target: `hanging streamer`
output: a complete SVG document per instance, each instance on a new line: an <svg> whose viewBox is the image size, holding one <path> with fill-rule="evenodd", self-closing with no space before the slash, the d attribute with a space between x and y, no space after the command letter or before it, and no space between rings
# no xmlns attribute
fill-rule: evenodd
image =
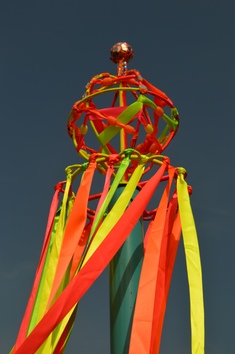
<svg viewBox="0 0 235 354"><path fill-rule="evenodd" d="M155 219L152 225L146 248L144 258L139 284L133 321L130 345L129 354L140 353L140 354L151 353L150 349L151 347L151 337L155 332L155 328L158 323L153 323L154 314L157 310L156 305L161 306L162 291L164 290L164 279L160 279L164 273L164 269L159 270L160 254L161 256L163 245L162 246L168 202L171 184L174 176L174 168L168 167L169 179L168 183L163 193L163 195L156 213ZM155 318L155 322L159 321Z"/></svg>
<svg viewBox="0 0 235 354"><path fill-rule="evenodd" d="M94 173L96 166L96 161L91 161L84 174L75 199L68 221L65 228L64 235L61 247L61 251L59 257L53 282L51 289L50 297L48 301L48 307L49 307L58 289L59 285L63 278L65 272L71 260L77 245L84 229L87 218L87 210L89 194Z"/></svg>
<svg viewBox="0 0 235 354"><path fill-rule="evenodd" d="M175 262L178 247L180 239L181 229L180 219L179 217L177 195L174 193L170 202L167 215L169 224L168 232L169 232L168 236L165 270L166 268L165 275L165 288L163 296L161 310L157 327L153 333L156 337L152 336L152 349L154 354L158 353L160 348L160 344L163 325L168 295L169 292L171 279Z"/></svg>
<svg viewBox="0 0 235 354"><path fill-rule="evenodd" d="M189 285L190 303L192 346L192 354L204 354L204 308L203 299L202 276L199 248L196 229L190 203L188 191L188 186L184 178L185 171L182 167L178 169L177 187L177 191L179 204L180 216L182 227L183 240L184 244L186 259L188 278Z"/></svg>
<svg viewBox="0 0 235 354"><path fill-rule="evenodd" d="M26 337L28 328L29 326L29 322L31 315L35 298L39 284L45 258L49 243L49 239L50 235L53 225L56 221L55 222L56 215L56 211L58 208L59 199L59 195L65 182L61 182L56 185L55 189L55 193L51 203L46 230L41 254L38 267L36 273L34 283L32 289L23 319L21 324L16 342L16 349L18 344L21 344Z"/></svg>

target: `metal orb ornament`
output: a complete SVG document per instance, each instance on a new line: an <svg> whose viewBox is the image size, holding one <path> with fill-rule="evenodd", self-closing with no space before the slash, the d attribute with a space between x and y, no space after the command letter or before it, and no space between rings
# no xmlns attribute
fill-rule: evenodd
<svg viewBox="0 0 235 354"><path fill-rule="evenodd" d="M110 58L114 63L118 63L121 61L126 61L127 63L133 58L134 54L134 52L132 48L128 43L124 42L117 42L111 49L110 55L111 54Z"/></svg>

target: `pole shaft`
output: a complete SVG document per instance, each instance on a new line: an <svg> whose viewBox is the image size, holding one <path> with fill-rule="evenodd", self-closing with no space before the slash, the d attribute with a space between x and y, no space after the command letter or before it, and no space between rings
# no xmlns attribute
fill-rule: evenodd
<svg viewBox="0 0 235 354"><path fill-rule="evenodd" d="M143 227L142 220L139 220L131 233L128 237L126 241L110 263L109 272L110 300L110 320L111 342L111 354L128 354L133 315L135 303L141 269L143 257ZM113 198L111 208L122 192L125 186L120 185L117 190ZM136 189L134 196L139 192Z"/></svg>

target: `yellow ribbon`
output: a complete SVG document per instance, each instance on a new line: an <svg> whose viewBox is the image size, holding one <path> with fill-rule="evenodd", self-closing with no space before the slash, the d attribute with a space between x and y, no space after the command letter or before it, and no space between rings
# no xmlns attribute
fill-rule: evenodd
<svg viewBox="0 0 235 354"><path fill-rule="evenodd" d="M191 342L192 354L204 354L204 305L203 298L202 275L200 256L197 234L189 198L188 186L184 178L185 170L179 167L178 171L177 186L177 190L180 216L182 228L183 240L185 251L188 277L190 300L191 331Z"/></svg>

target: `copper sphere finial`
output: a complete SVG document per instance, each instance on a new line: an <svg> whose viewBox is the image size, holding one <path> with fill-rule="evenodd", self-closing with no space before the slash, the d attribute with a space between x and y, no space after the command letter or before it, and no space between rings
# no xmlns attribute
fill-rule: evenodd
<svg viewBox="0 0 235 354"><path fill-rule="evenodd" d="M124 42L117 42L111 49L111 54L110 58L114 63L118 63L122 61L124 61L128 62L133 58L134 54L134 52L132 48L128 43Z"/></svg>
<svg viewBox="0 0 235 354"><path fill-rule="evenodd" d="M111 54L110 58L114 63L118 64L118 75L122 75L126 73L127 69L127 63L133 58L134 54L134 52L132 48L128 43L124 42L117 42L111 49L110 54Z"/></svg>

